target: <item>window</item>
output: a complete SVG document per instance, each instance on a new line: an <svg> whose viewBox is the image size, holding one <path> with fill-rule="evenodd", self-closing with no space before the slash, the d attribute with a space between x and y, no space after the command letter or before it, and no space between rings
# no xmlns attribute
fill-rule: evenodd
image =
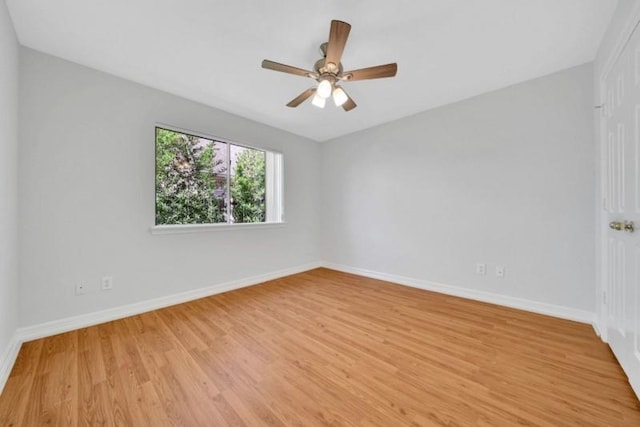
<svg viewBox="0 0 640 427"><path fill-rule="evenodd" d="M214 138L196 135L162 127L156 127L156 174L155 178L156 204L155 222L158 227L163 225L265 223L282 221L282 154L239 145Z"/></svg>

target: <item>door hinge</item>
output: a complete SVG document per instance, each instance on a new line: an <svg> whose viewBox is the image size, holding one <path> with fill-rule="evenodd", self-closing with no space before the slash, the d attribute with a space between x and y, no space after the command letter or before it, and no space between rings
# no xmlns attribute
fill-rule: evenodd
<svg viewBox="0 0 640 427"><path fill-rule="evenodd" d="M606 300L606 291L604 291L603 290L602 295L603 304L606 305L607 301Z"/></svg>

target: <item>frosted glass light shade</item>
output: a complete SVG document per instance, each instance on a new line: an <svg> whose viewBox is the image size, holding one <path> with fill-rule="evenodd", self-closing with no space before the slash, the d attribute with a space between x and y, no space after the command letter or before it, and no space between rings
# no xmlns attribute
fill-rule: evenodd
<svg viewBox="0 0 640 427"><path fill-rule="evenodd" d="M318 85L317 90L317 95L325 99L331 96L332 90L332 85L330 81L326 80L321 80Z"/></svg>
<svg viewBox="0 0 640 427"><path fill-rule="evenodd" d="M341 106L347 101L348 97L342 88L338 87L336 87L333 92L333 99L336 106L339 107Z"/></svg>
<svg viewBox="0 0 640 427"><path fill-rule="evenodd" d="M315 93L317 94L313 97L312 102L313 105L320 108L324 108L326 103L326 99L322 97L317 93Z"/></svg>

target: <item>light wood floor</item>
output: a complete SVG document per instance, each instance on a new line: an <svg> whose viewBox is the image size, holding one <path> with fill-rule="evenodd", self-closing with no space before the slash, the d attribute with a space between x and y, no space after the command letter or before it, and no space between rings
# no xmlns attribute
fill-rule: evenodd
<svg viewBox="0 0 640 427"><path fill-rule="evenodd" d="M597 338L590 326L399 286L323 269L319 269L260 285L24 344L0 401L0 426L81 425L117 425L144 426L305 425L395 426L410 425L512 426L519 425L640 426L640 406L608 348Z"/></svg>

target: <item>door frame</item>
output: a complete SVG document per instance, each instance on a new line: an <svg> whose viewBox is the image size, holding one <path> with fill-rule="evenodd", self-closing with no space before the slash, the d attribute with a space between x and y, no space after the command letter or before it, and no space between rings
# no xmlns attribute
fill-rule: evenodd
<svg viewBox="0 0 640 427"><path fill-rule="evenodd" d="M605 252L607 245L606 225L603 221L606 202L603 191L607 179L604 173L606 169L605 164L606 132L604 109L607 101L606 96L606 79L631 38L636 28L640 31L640 0L634 6L618 33L616 40L603 66L598 79L598 97L596 104L598 118L593 122L597 123L596 164L597 171L596 178L596 231L595 235L596 253L596 312L594 324L594 328L603 341L607 343L607 321L608 317L607 304L607 277L608 273Z"/></svg>

